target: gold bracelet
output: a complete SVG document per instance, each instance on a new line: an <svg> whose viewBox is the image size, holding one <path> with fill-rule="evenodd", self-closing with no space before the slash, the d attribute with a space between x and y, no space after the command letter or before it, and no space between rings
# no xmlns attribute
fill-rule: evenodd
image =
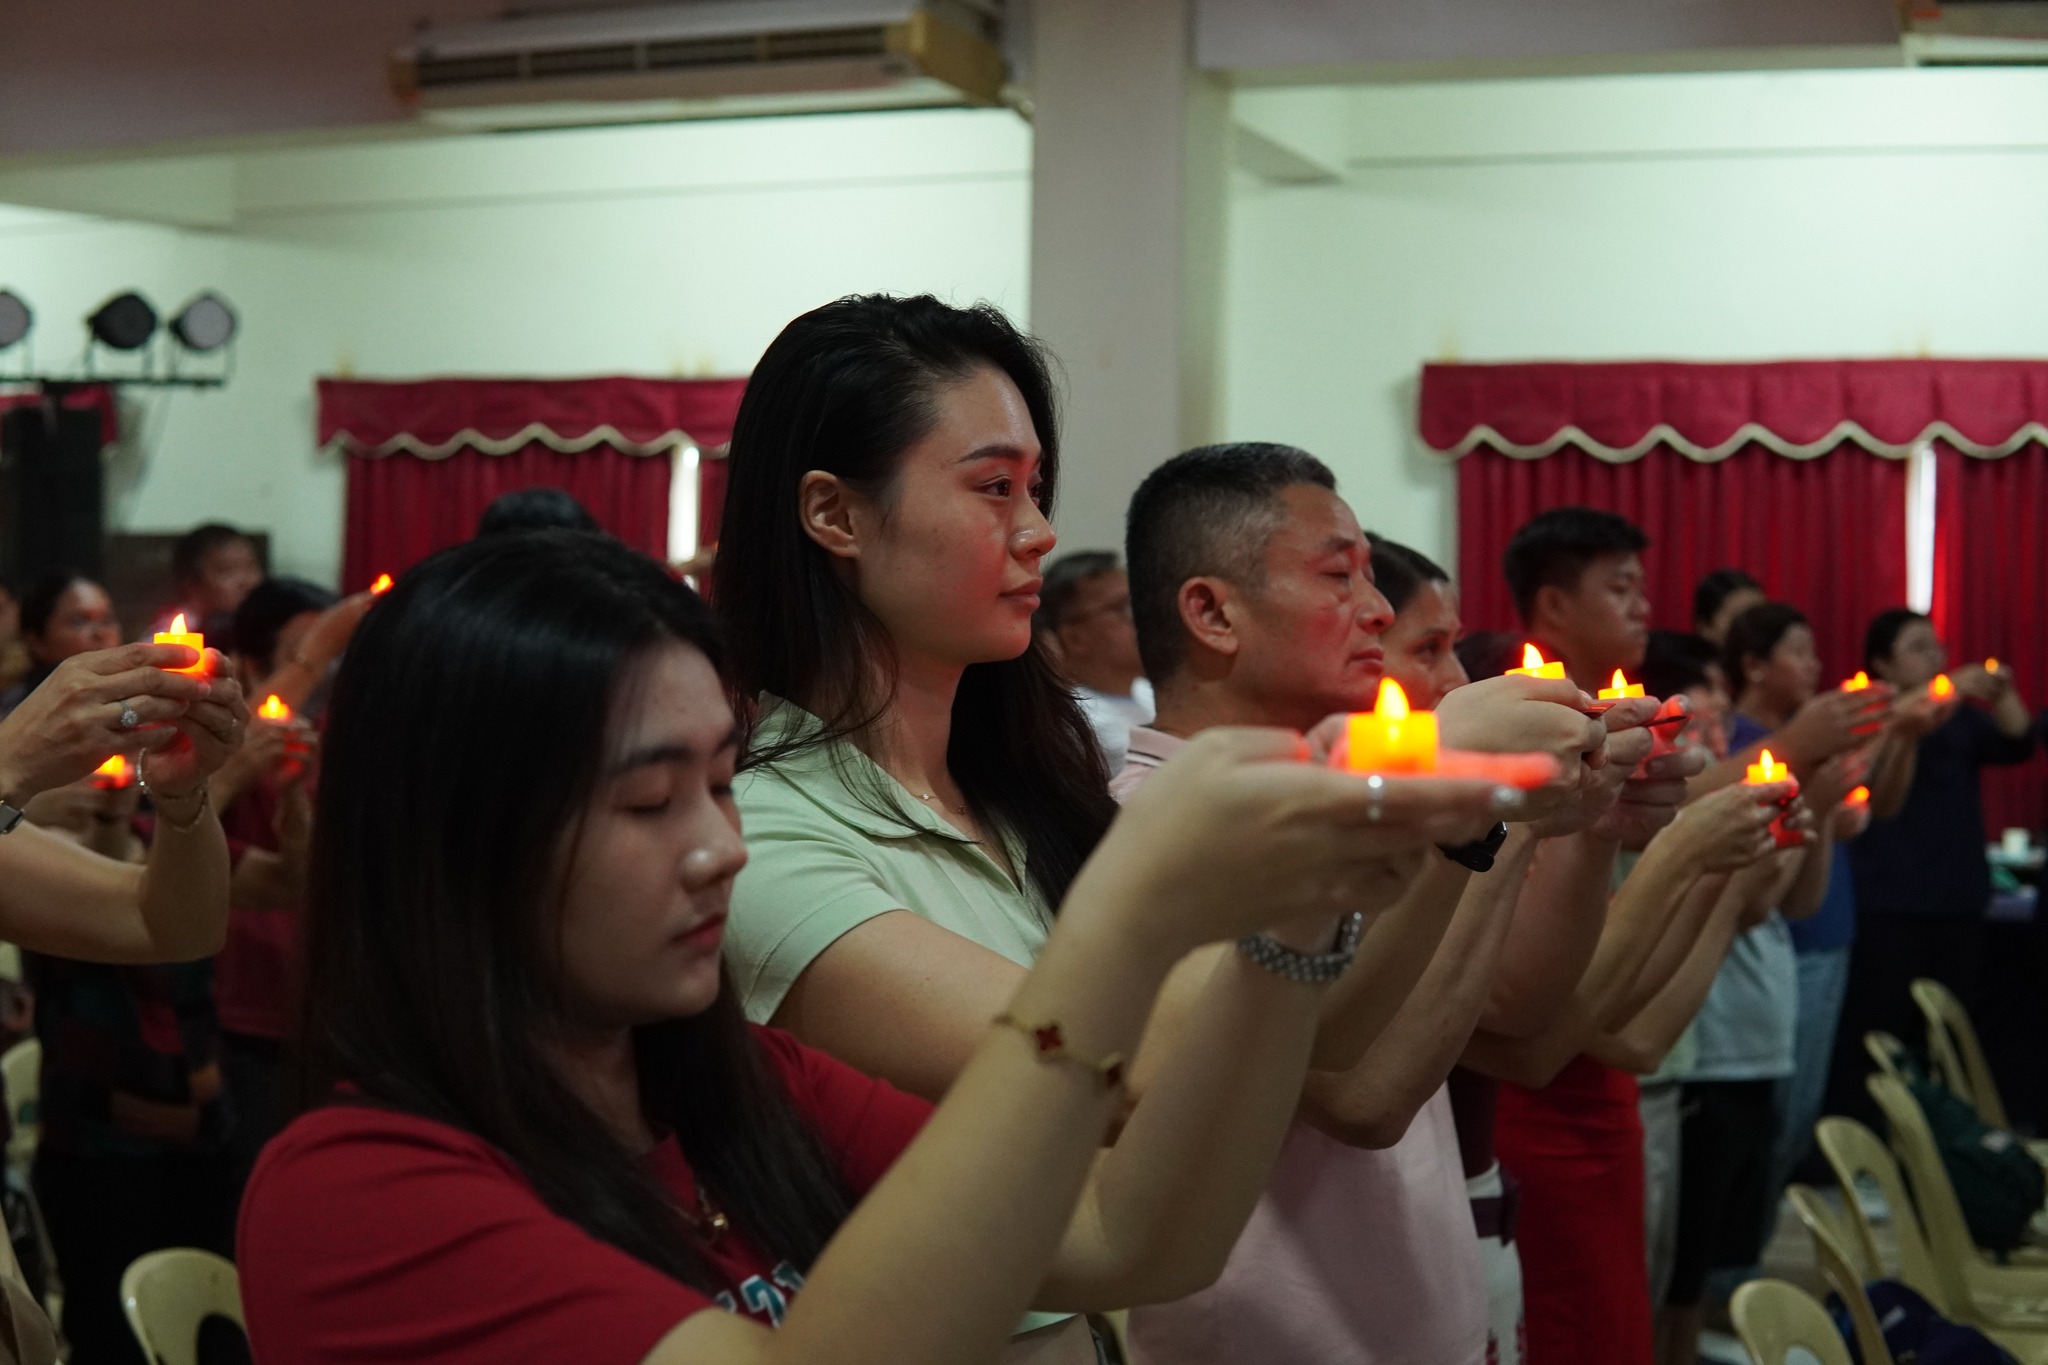
<svg viewBox="0 0 2048 1365"><path fill-rule="evenodd" d="M1062 1026L1055 1020L1036 1022L1022 1020L1006 1011L991 1021L996 1025L1009 1028L1024 1035L1034 1046L1038 1060L1048 1064L1059 1060L1075 1064L1094 1074L1105 1092L1115 1090L1123 1084L1125 1063L1123 1055L1119 1053L1097 1060L1082 1056L1069 1049Z"/></svg>
<svg viewBox="0 0 2048 1365"><path fill-rule="evenodd" d="M150 791L145 780L142 784L144 792L151 797L162 825L179 834L188 834L196 830L209 811L211 804L209 783L203 781L197 790L198 802L190 818L183 822L176 820L163 806L164 794ZM191 794L187 793L173 799L183 799Z"/></svg>

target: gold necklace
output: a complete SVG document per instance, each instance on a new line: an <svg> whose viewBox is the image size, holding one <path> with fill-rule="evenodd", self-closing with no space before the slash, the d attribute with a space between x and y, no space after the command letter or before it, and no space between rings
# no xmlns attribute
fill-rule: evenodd
<svg viewBox="0 0 2048 1365"><path fill-rule="evenodd" d="M727 1215L714 1204L703 1187L699 1185L697 1189L698 1211L681 1210L682 1216L696 1234L699 1241L708 1247L730 1228L730 1221Z"/></svg>

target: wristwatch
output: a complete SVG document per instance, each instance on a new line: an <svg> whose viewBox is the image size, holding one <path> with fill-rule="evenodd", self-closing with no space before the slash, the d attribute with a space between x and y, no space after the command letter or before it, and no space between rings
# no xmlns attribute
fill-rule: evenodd
<svg viewBox="0 0 2048 1365"><path fill-rule="evenodd" d="M1495 859L1509 832L1507 824L1501 821L1483 838L1458 846L1439 845L1440 851L1451 861L1479 873L1488 872L1494 867Z"/></svg>

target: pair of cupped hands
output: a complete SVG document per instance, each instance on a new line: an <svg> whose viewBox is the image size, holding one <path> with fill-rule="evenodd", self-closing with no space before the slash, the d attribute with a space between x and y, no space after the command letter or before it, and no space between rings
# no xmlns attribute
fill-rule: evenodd
<svg viewBox="0 0 2048 1365"><path fill-rule="evenodd" d="M1285 730L1218 727L1197 736L1138 788L1075 885L1085 897L1104 890L1132 909L1132 928L1169 953L1269 929L1294 947L1325 946L1337 920L1354 911L1377 913L1398 899L1436 848L1482 839L1498 820L1528 823L1541 838L1583 833L1639 848L1673 822L1706 755L1658 743L1652 720L1676 724L1684 699L1629 698L1589 715L1593 700L1568 681L1506 676L1465 685L1446 695L1435 711L1444 747L1482 752L1549 755L1555 774L1542 787L1522 792L1485 779L1433 776L1370 781L1329 762L1343 734L1343 717L1332 717L1304 735ZM1777 846L1770 827L1797 792L1789 781L1725 789L1687 807L1687 833L1713 867L1744 867Z"/></svg>
<svg viewBox="0 0 2048 1365"><path fill-rule="evenodd" d="M67 658L0 723L0 798L17 802L85 778L115 753L134 754L152 788L167 795L189 795L241 747L252 719L245 698L218 651L165 644L133 644ZM176 671L200 663L207 664L205 676Z"/></svg>

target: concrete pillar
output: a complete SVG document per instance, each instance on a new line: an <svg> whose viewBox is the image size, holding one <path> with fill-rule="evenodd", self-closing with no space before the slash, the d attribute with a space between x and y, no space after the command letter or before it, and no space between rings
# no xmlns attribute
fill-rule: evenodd
<svg viewBox="0 0 2048 1365"><path fill-rule="evenodd" d="M1210 439L1213 426L1229 124L1229 96L1218 82L1193 70L1190 0L1033 0L1032 87L1035 110L1030 322L1064 366L1063 470L1057 522L1063 549L1120 547L1128 497L1145 473L1182 448Z"/></svg>

